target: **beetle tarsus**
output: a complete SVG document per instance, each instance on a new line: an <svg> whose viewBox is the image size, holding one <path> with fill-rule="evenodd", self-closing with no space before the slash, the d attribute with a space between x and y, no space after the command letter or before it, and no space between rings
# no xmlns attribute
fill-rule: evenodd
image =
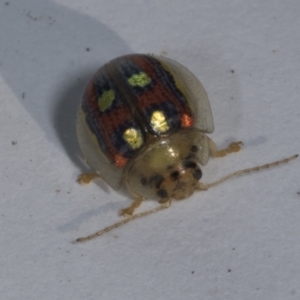
<svg viewBox="0 0 300 300"><path fill-rule="evenodd" d="M210 148L211 156L214 157L223 157L227 155L228 154L238 152L240 151L243 145L243 142L239 141L237 142L232 142L227 148L219 150L216 149L218 148L214 145L209 145L211 146Z"/></svg>
<svg viewBox="0 0 300 300"><path fill-rule="evenodd" d="M141 198L136 199L130 206L121 210L120 214L121 216L125 216L127 215L132 216L134 212L134 210L140 206L143 200L142 196Z"/></svg>
<svg viewBox="0 0 300 300"><path fill-rule="evenodd" d="M94 179L99 177L99 175L95 173L83 173L79 175L77 179L77 182L82 185L86 185L90 183Z"/></svg>

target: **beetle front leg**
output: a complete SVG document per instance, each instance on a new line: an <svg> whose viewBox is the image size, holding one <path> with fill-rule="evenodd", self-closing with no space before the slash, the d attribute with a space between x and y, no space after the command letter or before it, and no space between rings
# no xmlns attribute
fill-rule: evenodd
<svg viewBox="0 0 300 300"><path fill-rule="evenodd" d="M133 215L135 209L138 208L141 204L143 200L143 197L140 197L136 198L132 204L128 207L121 210L120 215L123 216L129 215Z"/></svg>
<svg viewBox="0 0 300 300"><path fill-rule="evenodd" d="M123 216L129 215L129 216L133 215L135 209L139 207L144 199L145 198L140 195L139 195L132 191L132 190L126 181L125 180L125 185L130 195L131 195L134 200L132 204L128 207L123 209L120 211L120 215Z"/></svg>
<svg viewBox="0 0 300 300"><path fill-rule="evenodd" d="M210 154L211 157L223 157L231 153L238 152L241 150L241 146L244 144L240 141L231 143L227 148L219 150L218 149L216 145L213 141L212 139L208 138L208 142Z"/></svg>

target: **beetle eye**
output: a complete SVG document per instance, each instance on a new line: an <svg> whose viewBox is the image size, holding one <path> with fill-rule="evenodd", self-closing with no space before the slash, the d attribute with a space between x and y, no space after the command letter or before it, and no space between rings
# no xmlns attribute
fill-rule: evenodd
<svg viewBox="0 0 300 300"><path fill-rule="evenodd" d="M157 192L157 196L159 196L161 198L167 198L168 196L168 194L166 190L165 189L161 189Z"/></svg>
<svg viewBox="0 0 300 300"><path fill-rule="evenodd" d="M197 169L192 172L193 177L197 180L200 180L202 176L202 172L201 169Z"/></svg>
<svg viewBox="0 0 300 300"><path fill-rule="evenodd" d="M179 176L179 172L177 171L175 171L170 174L171 180L176 181L174 180L178 180Z"/></svg>

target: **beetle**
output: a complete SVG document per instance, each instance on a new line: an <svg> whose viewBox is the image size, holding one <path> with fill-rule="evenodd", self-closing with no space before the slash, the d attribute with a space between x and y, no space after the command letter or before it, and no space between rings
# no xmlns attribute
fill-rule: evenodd
<svg viewBox="0 0 300 300"><path fill-rule="evenodd" d="M185 199L192 195L195 190L205 190L212 185L205 185L199 182L202 176L200 165L205 166L210 157L222 157L233 152L238 152L241 148L242 142L233 142L227 148L219 150L214 142L206 135L214 131L214 126L212 114L206 91L198 79L186 68L177 62L168 58L160 56L140 54L130 54L112 60L100 68L92 77L85 88L76 118L76 130L80 148L86 161L95 172L81 175L78 180L82 184L88 183L96 177L100 177L113 188L117 190L123 183L134 200L132 204L121 211L121 215L133 215L135 209L147 198L156 199L163 204L161 208L167 207L172 199L178 200ZM77 239L80 241L92 238L90 237Z"/></svg>

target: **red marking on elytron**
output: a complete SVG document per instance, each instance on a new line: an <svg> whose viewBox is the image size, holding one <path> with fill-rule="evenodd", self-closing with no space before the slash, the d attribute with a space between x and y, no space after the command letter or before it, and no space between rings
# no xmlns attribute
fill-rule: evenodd
<svg viewBox="0 0 300 300"><path fill-rule="evenodd" d="M124 166L127 163L128 159L118 154L114 157L115 163L115 165L120 168Z"/></svg>
<svg viewBox="0 0 300 300"><path fill-rule="evenodd" d="M189 116L187 114L183 114L181 117L181 124L183 128L189 127L193 125L193 119Z"/></svg>

